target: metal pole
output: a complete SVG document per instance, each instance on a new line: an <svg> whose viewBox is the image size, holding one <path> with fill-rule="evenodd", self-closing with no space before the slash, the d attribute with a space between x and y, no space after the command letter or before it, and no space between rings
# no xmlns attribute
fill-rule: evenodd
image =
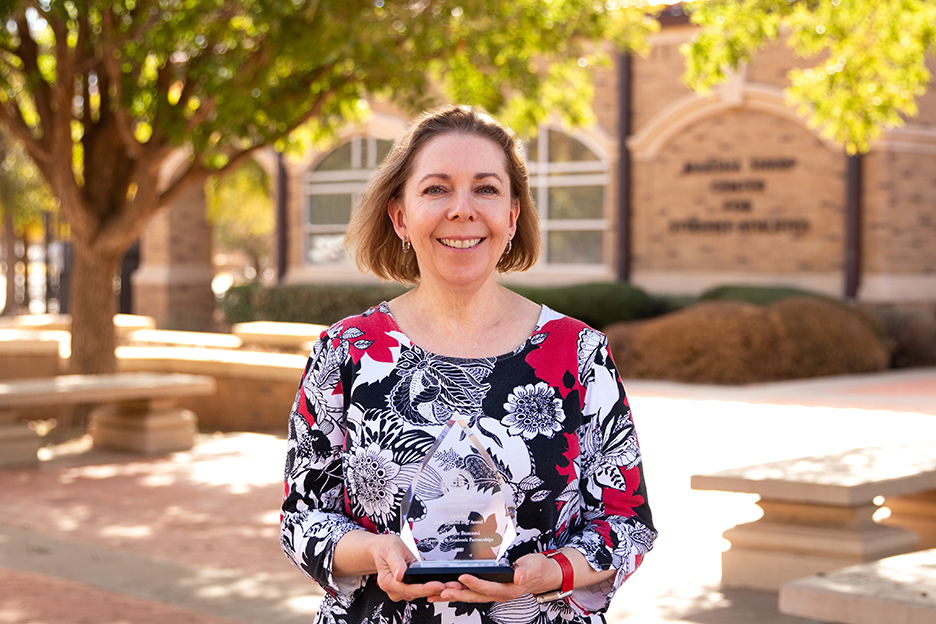
<svg viewBox="0 0 936 624"><path fill-rule="evenodd" d="M618 99L618 130L619 144L617 177L618 178L617 256L617 280L623 282L629 281L631 276L632 235L631 228L631 161L627 141L631 131L632 63L631 55L625 52L619 54Z"/></svg>
<svg viewBox="0 0 936 624"><path fill-rule="evenodd" d="M862 204L861 197L862 175L862 158L860 154L847 156L846 208L845 213L845 247L844 270L845 275L844 296L846 300L856 300L859 289L861 279L862 249L862 238L861 234L862 220Z"/></svg>
<svg viewBox="0 0 936 624"><path fill-rule="evenodd" d="M282 283L287 269L288 247L287 225L288 221L287 210L287 179L283 152L277 152L277 193L276 216L277 246L277 284Z"/></svg>

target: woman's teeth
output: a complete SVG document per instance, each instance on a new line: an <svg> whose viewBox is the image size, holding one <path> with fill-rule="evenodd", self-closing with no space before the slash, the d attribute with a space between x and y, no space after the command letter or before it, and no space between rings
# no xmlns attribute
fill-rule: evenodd
<svg viewBox="0 0 936 624"><path fill-rule="evenodd" d="M446 239L440 239L440 241L444 246L459 249L466 249L474 246L480 243L482 239L480 238L473 239L464 240Z"/></svg>

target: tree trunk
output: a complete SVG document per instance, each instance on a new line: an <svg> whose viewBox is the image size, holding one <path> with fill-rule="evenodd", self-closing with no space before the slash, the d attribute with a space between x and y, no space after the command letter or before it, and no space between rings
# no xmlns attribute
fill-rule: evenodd
<svg viewBox="0 0 936 624"><path fill-rule="evenodd" d="M4 213L3 226L3 245L5 253L5 278L6 282L5 291L5 300L4 307L2 311L2 316L11 316L15 314L17 306L15 299L15 266L16 262L15 249L16 237L14 233L14 228L12 215L9 210Z"/></svg>
<svg viewBox="0 0 936 624"><path fill-rule="evenodd" d="M116 373L116 340L113 319L117 309L116 298L114 291L114 280L122 254L108 253L79 241L74 241L73 254L73 267L70 309L72 317L72 336L70 372L85 374Z"/></svg>

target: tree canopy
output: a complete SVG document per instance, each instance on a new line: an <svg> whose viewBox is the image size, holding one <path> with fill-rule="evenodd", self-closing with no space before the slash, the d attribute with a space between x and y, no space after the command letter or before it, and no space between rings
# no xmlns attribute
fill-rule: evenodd
<svg viewBox="0 0 936 624"><path fill-rule="evenodd" d="M936 55L936 4L931 0L817 0L808 2L785 0L707 0L686 5L693 22L703 27L690 45L686 46L687 65L686 80L691 87L704 90L725 79L728 68L736 69L770 42L784 39L797 55L809 59L813 66L788 72L791 84L787 91L788 99L824 136L845 145L850 152L865 152L884 128L898 126L917 113L916 99L926 91L931 77L926 65L926 57Z"/></svg>
<svg viewBox="0 0 936 624"><path fill-rule="evenodd" d="M403 2L384 0L9 0L0 4L0 121L20 140L49 183L70 226L73 246L72 365L79 372L107 372L115 368L111 279L125 249L140 235L150 216L192 184L203 183L209 175L234 168L257 148L279 141L281 148L301 136L322 138L363 113L368 98L388 100L414 112L442 99L480 105L524 127L555 111L579 121L587 118L590 91L584 66L601 60L604 40L623 48L637 46L657 25L641 8L613 0L603 4L588 0L414 0Z"/></svg>

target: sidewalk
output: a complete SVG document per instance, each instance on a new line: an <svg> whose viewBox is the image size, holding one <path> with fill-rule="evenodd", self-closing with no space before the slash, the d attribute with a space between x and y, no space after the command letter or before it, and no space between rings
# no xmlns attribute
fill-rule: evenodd
<svg viewBox="0 0 936 624"><path fill-rule="evenodd" d="M311 621L321 592L287 562L277 543L285 443L283 438L254 434L204 435L193 451L149 458L71 446L36 468L0 471L0 624L68 624L243 623L288 624ZM611 624L806 624L811 621L777 614L775 594L749 591L724 591L719 588L720 554L727 545L720 533L756 515L752 495L691 491L690 474L788 458L912 440L936 445L936 368L741 387L700 386L648 381L626 382L644 454L651 506L661 537L641 568L618 593L608 618Z"/></svg>

